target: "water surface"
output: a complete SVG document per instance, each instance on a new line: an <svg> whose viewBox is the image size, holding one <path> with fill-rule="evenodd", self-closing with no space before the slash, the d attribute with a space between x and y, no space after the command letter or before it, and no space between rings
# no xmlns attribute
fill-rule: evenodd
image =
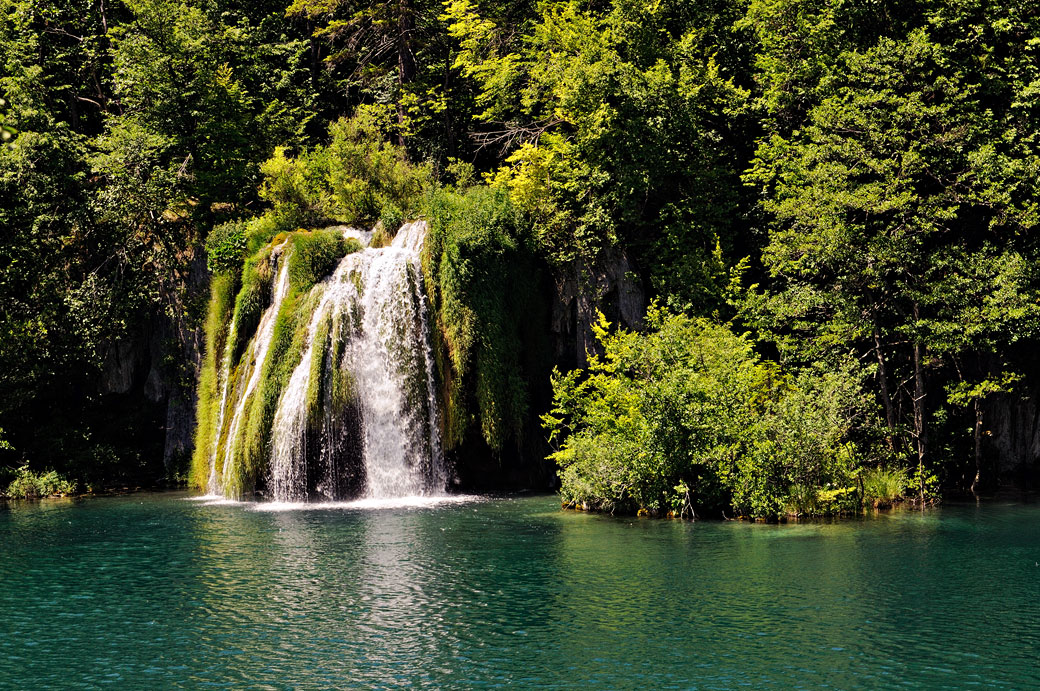
<svg viewBox="0 0 1040 691"><path fill-rule="evenodd" d="M726 688L1039 687L1040 672L1040 507L999 504L884 514L872 519L782 526L627 519L562 512L552 496L298 509L186 500L182 493L0 505L0 688L180 687L185 688L458 687Z"/></svg>

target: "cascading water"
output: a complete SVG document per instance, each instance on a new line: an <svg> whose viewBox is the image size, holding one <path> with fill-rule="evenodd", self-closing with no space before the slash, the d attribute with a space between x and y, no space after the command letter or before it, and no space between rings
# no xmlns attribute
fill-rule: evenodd
<svg viewBox="0 0 1040 691"><path fill-rule="evenodd" d="M426 229L424 221L402 226L389 247L367 248L344 257L330 276L312 288L306 304L315 306L306 318L299 360L279 396L270 429L270 455L265 493L277 501L295 502L319 499L388 498L442 494L446 483L439 443L436 392L429 323L420 267L420 253ZM219 430L224 426L225 407L231 418L226 431L222 465L213 453L210 494L228 486L217 467L223 467L225 477L232 462L243 416L268 350L281 300L285 298L288 260L282 255L270 306L266 309L244 362L252 364L241 392L228 393L232 356L225 355ZM355 231L350 236L360 240L369 239Z"/></svg>
<svg viewBox="0 0 1040 691"><path fill-rule="evenodd" d="M246 369L246 386L229 402L229 394L233 394L231 372L238 325L234 321L230 323L222 366L222 390L217 428L218 438L211 457L207 490L209 494L221 494L226 484L226 477L231 465L233 451L250 396L255 390L261 375L272 338L276 317L288 290L288 260L284 242L272 250L270 261L278 267L270 304L261 316L256 335L249 344L244 361ZM225 414L229 405L235 405L228 429L224 430ZM221 447L219 442L223 435L224 449L219 472L217 462Z"/></svg>

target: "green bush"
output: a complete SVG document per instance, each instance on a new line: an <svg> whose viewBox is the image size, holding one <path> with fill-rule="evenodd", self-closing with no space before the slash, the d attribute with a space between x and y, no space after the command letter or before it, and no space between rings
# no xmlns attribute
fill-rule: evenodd
<svg viewBox="0 0 1040 691"><path fill-rule="evenodd" d="M391 202L384 205L380 217L380 221L385 232L391 236L395 235L403 224L404 220L404 214L400 208L395 204Z"/></svg>
<svg viewBox="0 0 1040 691"><path fill-rule="evenodd" d="M356 240L347 241L340 232L330 229L311 231L298 231L291 236L292 247L288 256L289 265L288 269L290 286L298 290L308 289L334 270L340 259L351 251L357 251L360 247Z"/></svg>
<svg viewBox="0 0 1040 691"><path fill-rule="evenodd" d="M332 219L332 199L328 183L328 160L326 150L320 147L314 150L302 152L297 158L287 157L285 147L278 147L271 158L260 166L264 179L260 189L260 196L271 205L271 213L291 226L316 225Z"/></svg>
<svg viewBox="0 0 1040 691"><path fill-rule="evenodd" d="M362 106L353 118L343 118L329 126L330 144L302 152L296 157L287 156L285 147L276 148L273 156L260 167L265 179L260 190L261 197L271 205L271 214L294 226L312 226L334 220L347 223L369 223L390 210L389 221L394 219L393 209L402 218L414 210L432 183L432 167L427 164L417 165L409 162L404 149L387 141L385 133L390 127L390 111L383 107ZM387 223L387 229L392 234L400 224Z"/></svg>
<svg viewBox="0 0 1040 691"><path fill-rule="evenodd" d="M775 364L758 358L747 338L734 334L727 326L651 308L647 315L647 333L612 331L603 317L595 329L605 355L591 357L587 372L553 373L554 407L542 420L556 450L551 456L559 465L563 499L584 508L662 513L670 511L680 515L732 512L747 516L776 518L786 513L815 514L843 510L850 499L855 452L847 440L863 403L857 379L848 371L826 374L814 370L785 375Z"/></svg>
<svg viewBox="0 0 1040 691"><path fill-rule="evenodd" d="M22 499L69 495L76 491L77 483L69 480L52 470L42 473L37 473L31 470L27 466L23 466L17 470L15 478L7 487L5 494L9 497Z"/></svg>
<svg viewBox="0 0 1040 691"><path fill-rule="evenodd" d="M429 164L415 165L409 161L404 150L387 141L385 134L391 126L392 110L382 106L362 106L353 118L344 118L330 125L331 142L328 148L328 181L340 215L344 221L350 223L373 220L389 206L400 210L402 216L413 211L432 182L432 168ZM388 233L393 234L396 228L386 223Z"/></svg>
<svg viewBox="0 0 1040 691"><path fill-rule="evenodd" d="M240 267L247 245L246 233L247 223L240 221L232 221L214 227L206 239L207 265L211 272L220 273L236 270Z"/></svg>

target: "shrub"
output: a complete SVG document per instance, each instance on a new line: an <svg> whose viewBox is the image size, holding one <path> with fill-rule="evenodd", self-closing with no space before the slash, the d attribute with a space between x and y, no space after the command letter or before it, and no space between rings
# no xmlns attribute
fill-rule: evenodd
<svg viewBox="0 0 1040 691"><path fill-rule="evenodd" d="M398 215L402 218L414 209L432 183L432 167L428 164L415 165L409 161L404 150L387 141L390 111L380 106L362 106L353 118L342 118L329 127L330 145L302 152L295 158L287 156L285 147L279 147L261 167L264 178L259 195L271 205L271 213L294 226L313 226L333 219L347 223L371 222L389 210L388 222ZM386 222L387 229L393 234L400 225Z"/></svg>
<svg viewBox="0 0 1040 691"><path fill-rule="evenodd" d="M324 277L333 271L340 259L351 251L357 251L360 247L356 240L347 241L340 232L330 229L309 232L300 231L292 235L292 248L288 254L290 286L298 290L308 289Z"/></svg>
<svg viewBox="0 0 1040 691"><path fill-rule="evenodd" d="M53 470L42 473L33 472L26 466L22 466L16 473L16 478L7 486L6 495L12 498L38 498L52 496L62 496L74 493L78 483L68 480Z"/></svg>
<svg viewBox="0 0 1040 691"><path fill-rule="evenodd" d="M271 158L261 165L264 180L259 191L262 198L271 204L272 213L293 225L312 225L330 219L332 199L328 187L328 165L327 152L320 147L312 151L305 151L295 158L288 158L284 147L278 147Z"/></svg>
<svg viewBox="0 0 1040 691"><path fill-rule="evenodd" d="M402 211L396 204L390 202L384 205L380 217L380 221L385 232L391 236L395 235L403 224L404 220L404 215Z"/></svg>
<svg viewBox="0 0 1040 691"><path fill-rule="evenodd" d="M216 273L224 273L239 269L247 246L246 237L247 223L240 221L232 221L214 227L206 239L207 265L210 271Z"/></svg>
<svg viewBox="0 0 1040 691"><path fill-rule="evenodd" d="M432 168L427 164L415 165L408 160L404 149L396 146L386 140L386 132L390 129L391 110L383 106L362 106L353 118L343 118L330 126L331 143L328 148L328 183L342 220L349 223L373 220L388 207L395 207L400 210L402 216L414 209L432 182ZM385 223L388 233L396 232L396 227Z"/></svg>
<svg viewBox="0 0 1040 691"><path fill-rule="evenodd" d="M273 239L282 234L288 234L297 228L299 224L295 222L291 215L269 212L252 219L247 223L246 234L246 255L252 256L271 243Z"/></svg>
<svg viewBox="0 0 1040 691"><path fill-rule="evenodd" d="M776 518L786 513L825 513L843 509L851 500L854 450L847 440L863 403L858 381L847 369L826 375L814 370L785 374L775 364L758 358L748 338L734 334L728 326L670 313L655 307L648 312L646 333L614 331L602 317L595 330L605 355L591 357L587 372L553 373L554 407L542 420L556 449L551 456L559 465L563 500L592 507L659 513L670 510L680 515L731 510L747 516Z"/></svg>

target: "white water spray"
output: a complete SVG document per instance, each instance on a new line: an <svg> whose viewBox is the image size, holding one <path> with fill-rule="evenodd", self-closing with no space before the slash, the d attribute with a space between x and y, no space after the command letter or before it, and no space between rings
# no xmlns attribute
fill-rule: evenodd
<svg viewBox="0 0 1040 691"><path fill-rule="evenodd" d="M267 493L278 502L357 499L374 500L443 495L446 480L439 441L436 391L429 322L419 259L427 224L418 222L402 226L389 247L364 249L343 258L332 275L313 288L311 312L300 360L279 398L272 425ZM286 260L282 257L274 300L262 318L248 358L255 363L241 397L237 395L226 437L225 478L216 478L216 458L209 493L216 494L226 481L248 397L254 391L273 333L273 322L285 292ZM226 383L221 402L221 425L228 402ZM230 367L230 354L225 357L225 373ZM358 232L344 232L356 238Z"/></svg>

